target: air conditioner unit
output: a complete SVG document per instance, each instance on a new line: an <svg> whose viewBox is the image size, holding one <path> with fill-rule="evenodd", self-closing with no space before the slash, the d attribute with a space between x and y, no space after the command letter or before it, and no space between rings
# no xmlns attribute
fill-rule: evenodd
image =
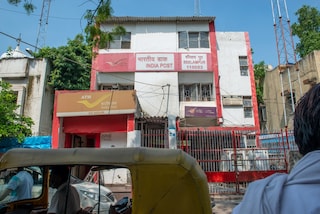
<svg viewBox="0 0 320 214"><path fill-rule="evenodd" d="M224 97L222 100L223 105L228 106L242 106L243 104L243 98L241 97Z"/></svg>

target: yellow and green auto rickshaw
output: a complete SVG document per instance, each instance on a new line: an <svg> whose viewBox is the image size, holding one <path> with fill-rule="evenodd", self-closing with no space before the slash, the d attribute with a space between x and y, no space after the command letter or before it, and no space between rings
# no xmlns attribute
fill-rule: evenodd
<svg viewBox="0 0 320 214"><path fill-rule="evenodd" d="M62 149L11 149L2 156L0 160L0 192L5 189L9 179L16 169L23 169L30 172L34 181L31 198L20 200L11 200L9 196L0 203L0 213L29 213L35 210L47 209L50 202L51 188L49 188L49 181L50 167L58 165L66 165L72 168L93 169L97 172L118 168L126 168L130 173L131 192L130 197L130 213L136 214L165 213L185 214L189 213L196 214L207 214L212 213L212 210L206 175L201 168L195 159L186 153L180 150L147 148L66 148ZM78 188L79 193L84 195L82 203L91 199L97 201L98 206L94 206L93 213L109 213L114 212L118 202L124 202L124 199L114 200L112 193L103 190L104 187L99 180L99 188L95 190L100 192L91 192L94 188L84 189L84 186ZM109 201L110 209L102 211L103 206L101 203ZM129 211L119 210L115 210L119 213L129 213ZM70 170L70 174L75 171Z"/></svg>

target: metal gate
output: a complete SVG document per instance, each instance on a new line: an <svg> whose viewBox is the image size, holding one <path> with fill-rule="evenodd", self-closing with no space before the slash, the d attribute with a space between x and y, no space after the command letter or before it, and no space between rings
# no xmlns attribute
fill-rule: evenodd
<svg viewBox="0 0 320 214"><path fill-rule="evenodd" d="M163 148L169 148L168 143L168 135L167 130L161 129L155 129L157 130L151 129L147 129L142 131L141 134L141 147Z"/></svg>
<svg viewBox="0 0 320 214"><path fill-rule="evenodd" d="M195 158L207 175L211 195L212 194L243 194L248 184L255 180L263 178L277 172L288 172L287 154L289 150L297 150L294 141L292 132L287 131L262 135L247 131L211 131L213 130L203 131L184 130L177 132L177 148L183 150ZM141 146L145 147L168 148L168 135L166 130L145 130L142 134L142 141Z"/></svg>

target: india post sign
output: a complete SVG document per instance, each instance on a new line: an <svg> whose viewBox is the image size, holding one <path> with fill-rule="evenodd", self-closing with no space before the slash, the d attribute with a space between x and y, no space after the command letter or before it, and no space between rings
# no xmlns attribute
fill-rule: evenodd
<svg viewBox="0 0 320 214"><path fill-rule="evenodd" d="M147 71L173 71L174 69L174 54L136 54L136 70Z"/></svg>
<svg viewBox="0 0 320 214"><path fill-rule="evenodd" d="M181 56L181 60L182 70L208 70L207 55L205 54L182 54Z"/></svg>
<svg viewBox="0 0 320 214"><path fill-rule="evenodd" d="M134 90L127 90L125 91L70 91L58 93L56 103L57 101L57 117L79 116L98 115L123 114L128 114L136 112L136 96Z"/></svg>

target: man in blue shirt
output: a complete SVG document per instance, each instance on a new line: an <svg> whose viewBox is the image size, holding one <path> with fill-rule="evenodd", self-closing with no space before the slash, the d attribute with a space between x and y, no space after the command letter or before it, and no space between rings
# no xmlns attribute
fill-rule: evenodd
<svg viewBox="0 0 320 214"><path fill-rule="evenodd" d="M26 171L19 171L18 173L11 178L6 187L2 193L0 193L0 201L4 199L9 195L10 195L10 199L8 200L13 201L27 199L32 197L32 189L34 182L32 177L31 174Z"/></svg>

